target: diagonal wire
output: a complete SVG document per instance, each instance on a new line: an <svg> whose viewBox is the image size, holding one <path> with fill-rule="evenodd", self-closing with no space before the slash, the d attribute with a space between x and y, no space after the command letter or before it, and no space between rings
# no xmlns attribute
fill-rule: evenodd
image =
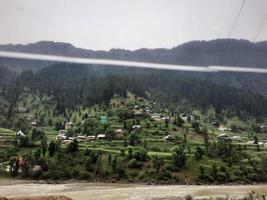
<svg viewBox="0 0 267 200"><path fill-rule="evenodd" d="M257 42L256 41L258 38L260 34L263 29L265 20L267 19L267 13L263 18L257 29L257 32L253 40L253 42Z"/></svg>
<svg viewBox="0 0 267 200"><path fill-rule="evenodd" d="M228 33L227 37L228 39L234 29L234 27L235 27L237 22L239 18L243 8L247 0L243 0L243 2L239 10L237 15L236 16L234 21L231 27L229 32Z"/></svg>
<svg viewBox="0 0 267 200"><path fill-rule="evenodd" d="M50 61L59 62L69 63L84 64L102 65L109 66L122 66L144 68L156 69L175 70L187 71L206 72L234 72L257 73L262 73L267 74L267 69L265 68L244 67L224 66L188 66L184 65L166 64L153 63L141 62L122 60L98 59L89 58L73 57L66 56L50 55L44 54L24 53L20 52L0 51L0 57L7 58L12 58L30 60Z"/></svg>

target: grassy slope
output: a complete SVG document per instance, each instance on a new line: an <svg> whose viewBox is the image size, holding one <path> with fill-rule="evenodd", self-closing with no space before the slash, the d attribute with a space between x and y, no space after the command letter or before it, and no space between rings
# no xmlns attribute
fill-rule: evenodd
<svg viewBox="0 0 267 200"><path fill-rule="evenodd" d="M165 158L166 163L171 163L171 148L176 145L173 143L166 143L161 140L167 134L177 135L179 138L183 138L184 128L180 128L172 124L170 124L168 128L164 127L164 122L160 121L150 121L150 126L148 129L146 126L148 119L141 120L142 130L140 134L142 141L146 140L147 142L148 155L153 156L157 156ZM186 168L181 172L175 174L180 180L184 180L185 182L189 182L196 178L199 172L199 166L202 165L210 168L215 163L219 166L225 166L230 171L238 168L239 166L234 164L232 168L228 168L225 163L218 159L210 159L205 156L201 161L195 161L194 156L194 152L196 145L204 148L203 141L203 137L195 132L191 127L187 138L190 149L186 148L186 151L188 156ZM155 111L168 115L168 111L160 107L156 106L151 102L140 98L135 99L133 95L130 94L128 99L116 98L112 99L110 109L105 111L98 106L94 106L91 108L81 108L81 115L78 111L68 112L72 121L77 122L82 120L81 116L86 113L98 119L104 114L111 113L115 113L118 108L126 107L126 105L153 106ZM50 117L54 120L59 119L63 119L63 116L54 116L52 115L55 104L51 103L51 99L47 97L40 98L39 96L27 95L20 99L19 105L28 106L30 107L30 112L25 114L25 116L34 115L43 115L46 123ZM100 150L105 153L110 153L119 155L122 149L124 149L124 140L115 140L111 142L107 141L97 141L89 143L80 143L80 149L84 149L88 148L96 151ZM14 132L7 129L0 129L0 148L8 148L12 146L11 142L14 136ZM247 145L247 149L246 152L254 159L258 160L261 154L265 154L266 150L259 152L256 149L254 145ZM54 129L54 127L47 126L37 127L44 131L48 137L49 141L54 140L57 133ZM118 128L122 128L123 124L119 122L117 116L109 116L109 122L114 130ZM222 133L207 123L206 123L209 129L210 140L216 139L216 135ZM241 126L249 126L235 117L230 119L227 119L229 124L232 123L238 124ZM244 141L249 139L247 132L242 132L238 134L241 135ZM201 117L202 123L206 118L198 110L194 111ZM24 148L19 150L19 154L23 154L30 149ZM145 173L145 165L140 172L139 177L143 173ZM248 160L243 159L242 163L248 166ZM107 156L103 156L103 162L107 162ZM77 167L82 170L84 170L82 165ZM237 134L229 132L230 135L235 135ZM130 172L134 169L126 169ZM212 109L208 112L213 113ZM188 122L185 126L189 126ZM263 135L263 136L265 140L265 135ZM143 146L142 144L137 146Z"/></svg>

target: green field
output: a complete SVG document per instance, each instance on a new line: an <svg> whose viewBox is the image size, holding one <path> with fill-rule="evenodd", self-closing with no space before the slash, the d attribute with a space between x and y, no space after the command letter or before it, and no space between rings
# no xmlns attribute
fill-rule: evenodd
<svg viewBox="0 0 267 200"><path fill-rule="evenodd" d="M209 109L207 113L203 113L193 107L189 110L196 119L189 121L184 121L180 124L176 123L177 115L173 115L167 107L135 96L129 93L127 99L115 97L106 105L83 106L73 109L68 109L64 115L53 112L55 107L50 98L31 95L21 95L18 106L25 106L30 108L27 113L17 113L16 118L29 119L24 122L25 133L29 141L25 144L18 140L15 145L15 134L20 128L6 129L0 127L0 151L4 153L1 160L2 172L14 156L31 159L30 166L39 165L48 168L39 174L29 171L25 176L44 179L49 178L55 179L62 178L79 178L92 179L97 178L151 182L156 181L161 181L185 183L208 182L217 182L260 181L259 174L261 169L260 164L262 158L267 152L266 146L262 145L249 144L246 142L255 140L255 135L260 142L266 143L267 133L256 133L250 128L253 121L245 122L236 117L223 117L224 125L228 127L234 124L243 130L237 132L225 131L229 137L240 136L241 140L223 143L218 142L217 136L223 133L208 120L215 116L214 109ZM58 149L50 156L50 143L55 140L59 129L64 129L64 123L72 121L74 126L67 131L70 138L80 135L91 135L106 134L108 139L82 142L78 142L78 150L69 153L70 145L56 143ZM168 120L152 120L153 113L160 113L162 117L168 117ZM26 124L31 122L32 118L39 120L37 127L33 128ZM124 133L121 139L116 139L116 129L123 129ZM167 135L172 135L176 141L168 142L162 140ZM108 116L107 124L101 124L100 119L103 115ZM33 129L38 130L41 135L33 140ZM131 128L135 124L141 125L141 129L136 131ZM174 153L176 147L182 148L182 152ZM200 150L201 156L197 158L196 152ZM186 160L181 164L183 152ZM199 125L198 129L192 124L197 122ZM206 129L207 141L206 145L204 129ZM46 139L46 150L42 150ZM133 149L133 155L129 152L129 148ZM135 117L136 112L143 113ZM144 111L149 107L150 113ZM204 169L201 175L200 168ZM55 126L60 122L60 127ZM83 119L86 125L82 124ZM132 140L131 135L135 136Z"/></svg>

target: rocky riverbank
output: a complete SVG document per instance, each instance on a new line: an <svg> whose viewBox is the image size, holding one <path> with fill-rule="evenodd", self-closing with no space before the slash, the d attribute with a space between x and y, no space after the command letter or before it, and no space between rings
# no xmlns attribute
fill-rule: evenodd
<svg viewBox="0 0 267 200"><path fill-rule="evenodd" d="M86 200L89 196L91 200L127 200L130 198L133 200L176 199L183 198L187 195L191 195L196 199L211 197L229 197L237 199L247 196L250 192L254 191L256 194L267 195L267 184L255 185L182 185L148 185L140 184L96 183L60 183L56 184L20 182L20 183L10 181L8 184L6 180L4 185L0 185L0 195L9 198L6 200L69 200L70 197L73 200ZM63 195L67 199L55 199ZM25 197L23 198L17 198L19 197Z"/></svg>
<svg viewBox="0 0 267 200"><path fill-rule="evenodd" d="M0 197L0 200L72 200L71 198L64 196L36 196L34 197L14 197L8 198L4 197Z"/></svg>

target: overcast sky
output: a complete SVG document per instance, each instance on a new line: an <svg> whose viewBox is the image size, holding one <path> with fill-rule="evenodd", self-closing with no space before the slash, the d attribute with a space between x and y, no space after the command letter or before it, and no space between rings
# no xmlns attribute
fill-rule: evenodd
<svg viewBox="0 0 267 200"><path fill-rule="evenodd" d="M188 41L195 40L207 40L226 37L231 27L243 0L0 0L0 44L17 43L25 44L43 40L48 40L72 43L76 47L107 50L113 48L137 49L142 47L149 48L169 48ZM258 26L267 13L267 0L247 0L239 19L230 37L253 40L256 34ZM266 20L262 31L257 40L267 40L267 20Z"/></svg>

